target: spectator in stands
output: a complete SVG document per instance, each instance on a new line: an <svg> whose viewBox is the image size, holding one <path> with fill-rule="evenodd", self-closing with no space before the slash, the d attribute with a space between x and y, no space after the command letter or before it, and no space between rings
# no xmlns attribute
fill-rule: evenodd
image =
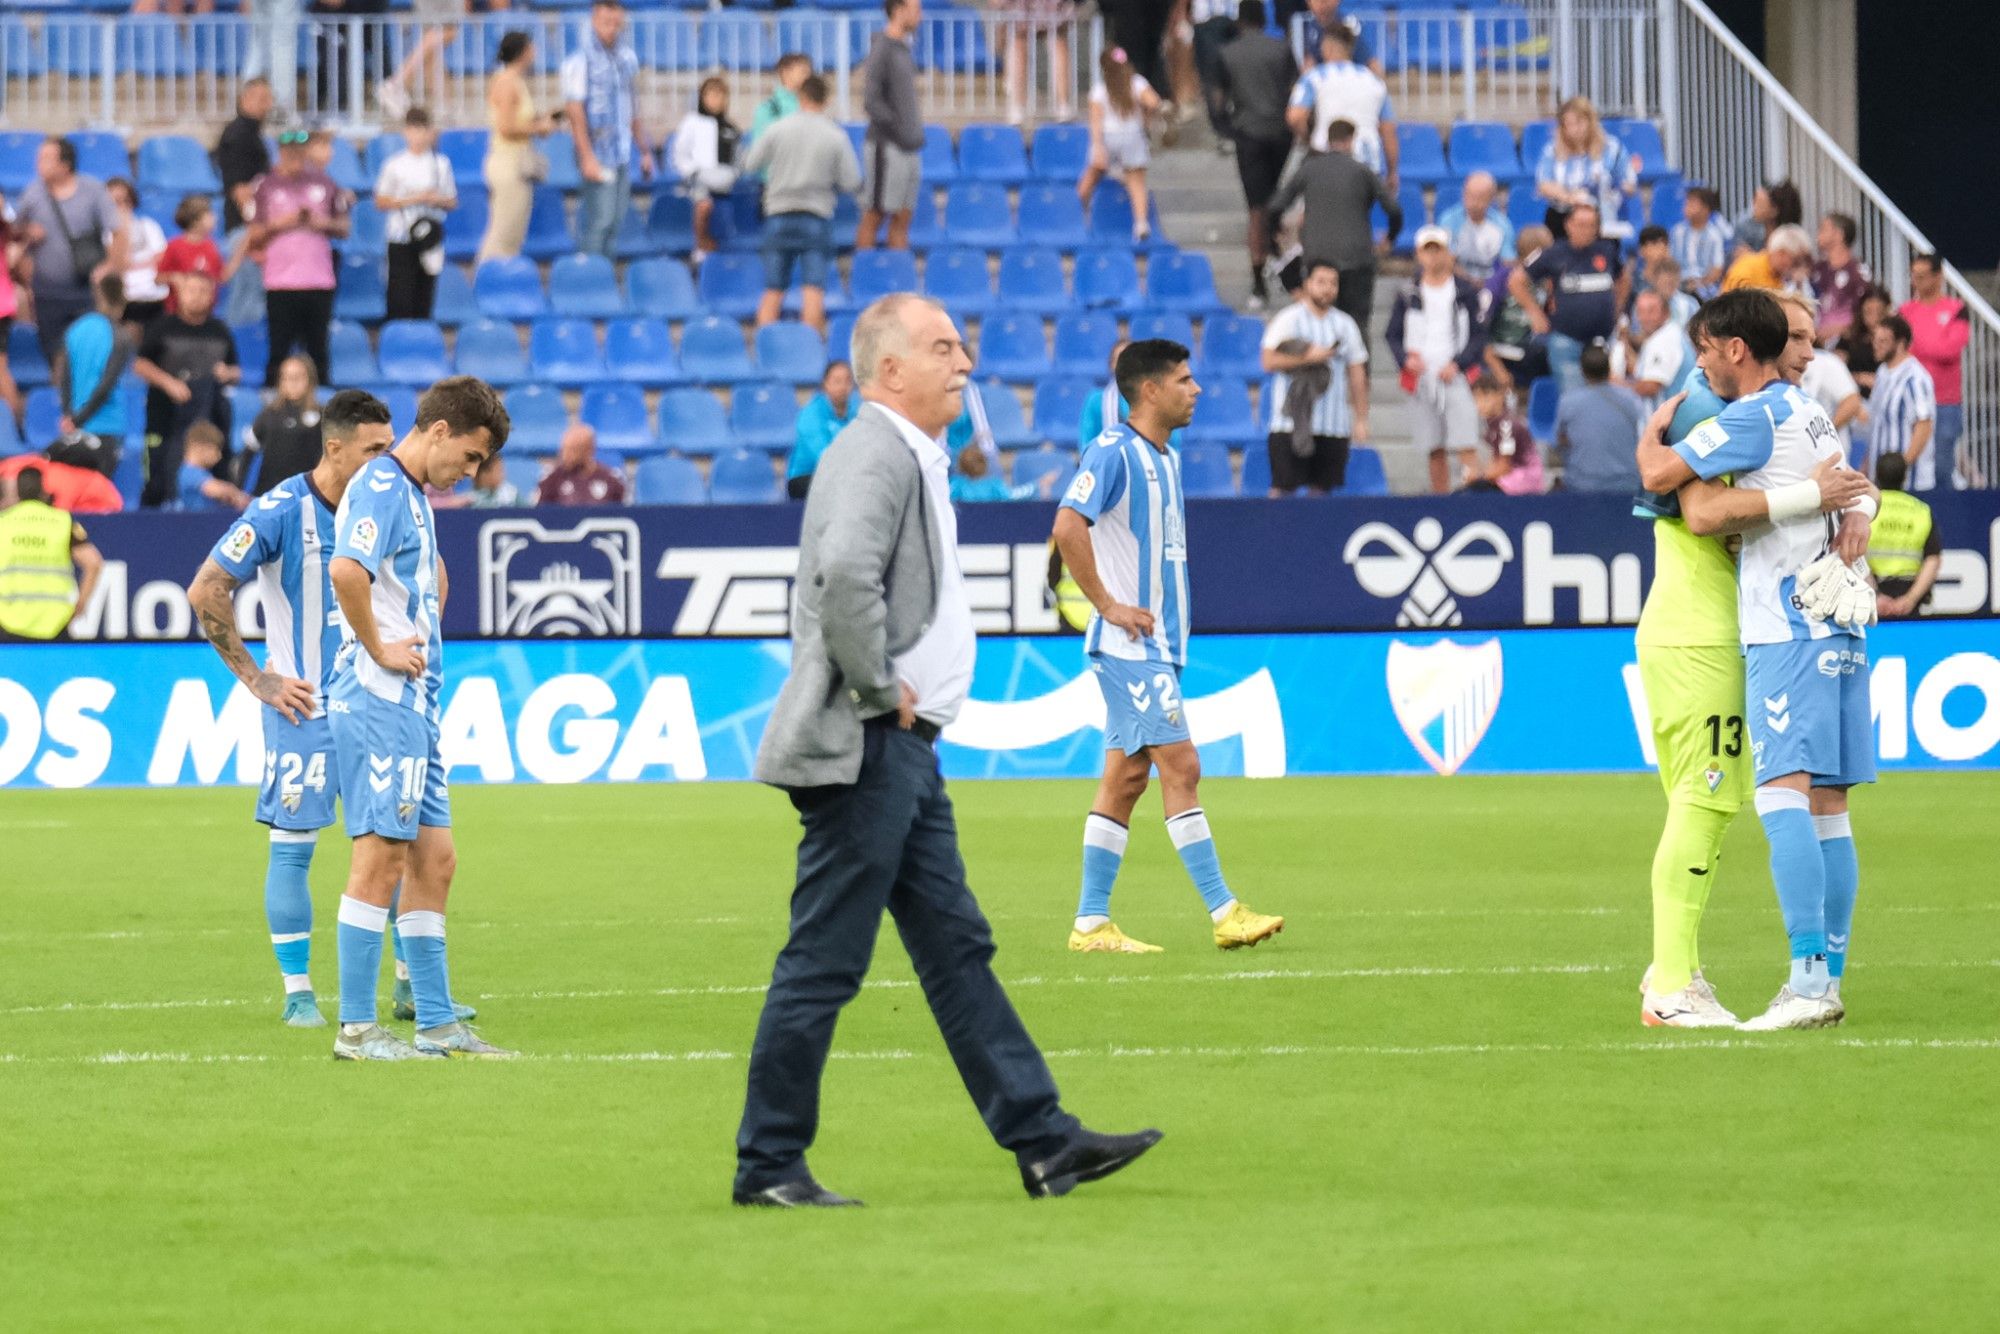
<svg viewBox="0 0 2000 1334"><path fill-rule="evenodd" d="M47 501L42 470L33 466L15 473L12 503L0 513L0 642L50 642L61 638L76 608L87 604L101 576L103 561L81 525Z"/></svg>
<svg viewBox="0 0 2000 1334"><path fill-rule="evenodd" d="M1620 266L1618 243L1600 237L1598 209L1590 203L1576 202L1563 220L1564 239L1526 257L1510 279L1510 288L1536 333L1545 337L1550 367L1565 396L1582 387L1581 357L1585 348L1612 338L1618 314L1626 304L1627 279ZM1547 310L1533 303L1535 281L1549 284Z"/></svg>
<svg viewBox="0 0 2000 1334"><path fill-rule="evenodd" d="M177 509L206 512L241 511L249 505L251 497L233 483L216 474L224 459L224 434L212 422L198 422L188 428L184 443L184 460L177 469Z"/></svg>
<svg viewBox="0 0 2000 1334"><path fill-rule="evenodd" d="M1898 312L1911 328L1913 354L1929 375L1936 391L1935 470L1944 487L1957 487L1965 484L1958 467L1957 445L1963 430L1962 361L1972 331L1965 303L1945 291L1941 258L1933 253L1913 257L1910 267L1912 297ZM1930 489L1920 482L1916 489Z"/></svg>
<svg viewBox="0 0 2000 1334"><path fill-rule="evenodd" d="M1861 294L1854 322L1836 344L1835 351L1846 364L1865 398L1872 394L1879 361L1875 353L1875 331L1891 312L1890 296L1883 288L1872 285Z"/></svg>
<svg viewBox="0 0 2000 1334"><path fill-rule="evenodd" d="M244 471L254 494L261 496L291 477L310 471L318 463L322 442L317 380L312 363L304 357L285 357L280 367L276 391L249 429L247 444L258 455L256 464Z"/></svg>
<svg viewBox="0 0 2000 1334"><path fill-rule="evenodd" d="M1327 31L1336 28L1345 28L1352 40L1352 59L1368 67L1379 76L1386 77L1386 70L1368 38L1357 23L1340 16L1341 0L1310 0L1303 29L1305 65L1310 68L1324 59L1324 41ZM1280 15L1280 26L1289 30L1289 15Z"/></svg>
<svg viewBox="0 0 2000 1334"><path fill-rule="evenodd" d="M1546 340L1535 333L1527 311L1541 308L1547 297L1548 284L1529 278L1526 299L1515 296L1511 285L1515 273L1523 269L1520 263L1497 266L1485 284L1486 307L1489 312L1488 342L1485 357L1487 370L1503 385L1524 399L1530 383L1549 374ZM1521 228L1516 242L1522 256L1533 256L1553 243L1550 231L1537 222Z"/></svg>
<svg viewBox="0 0 2000 1334"><path fill-rule="evenodd" d="M538 113L529 82L535 59L535 48L529 33L517 30L504 33L497 51L497 69L488 82L486 98L490 134L482 171L489 198L488 224L477 254L477 263L520 255L531 213L534 186L547 176L548 161L535 144L541 134L561 128L563 112Z"/></svg>
<svg viewBox="0 0 2000 1334"><path fill-rule="evenodd" d="M519 489L506 478L506 462L497 451L487 456L475 472L467 507L477 509L510 508L520 506Z"/></svg>
<svg viewBox="0 0 2000 1334"><path fill-rule="evenodd" d="M996 7L1023 19L1010 25L1007 32L1006 80L1007 118L1009 125L1024 125L1029 95L1030 48L1037 35L1046 39L1048 83L1052 98L1053 119L1059 123L1074 120L1074 60L1069 25L1076 16L1075 0L1011 0Z"/></svg>
<svg viewBox="0 0 2000 1334"><path fill-rule="evenodd" d="M1270 378L1263 393L1269 419L1267 444L1274 497L1290 494L1302 486L1319 495L1343 488L1350 444L1369 440L1367 346L1358 323L1336 304L1343 275L1333 263L1322 259L1308 261L1298 301L1278 312L1268 324L1261 345L1261 361Z"/></svg>
<svg viewBox="0 0 2000 1334"><path fill-rule="evenodd" d="M794 499L804 499L820 459L842 428L852 421L861 405L854 395L855 383L851 366L844 360L829 361L822 377L820 390L801 410L796 421L794 446L787 464L787 492Z"/></svg>
<svg viewBox="0 0 2000 1334"><path fill-rule="evenodd" d="M729 92L727 80L713 75L700 83L696 107L681 120L670 141L671 161L693 203L692 219L696 257L718 249L711 226L715 197L734 190L738 177L737 155L742 133L728 118Z"/></svg>
<svg viewBox="0 0 2000 1334"><path fill-rule="evenodd" d="M421 73L421 91L432 97L441 96L445 87L444 47L458 34L455 25L468 8L467 0L412 0L411 13L421 26L418 40L409 50L401 65L377 90L378 103L388 119L401 121L411 109Z"/></svg>
<svg viewBox="0 0 2000 1334"><path fill-rule="evenodd" d="M1389 316L1385 337L1392 357L1401 367L1401 383L1411 399L1413 440L1428 457L1432 493L1444 494L1453 488L1448 452L1457 452L1463 474L1472 474L1481 429L1469 384L1482 364L1486 338L1480 289L1456 273L1449 235L1442 226L1419 227L1415 239L1418 273L1397 294Z"/></svg>
<svg viewBox="0 0 2000 1334"><path fill-rule="evenodd" d="M535 505L559 507L624 504L625 482L622 475L600 462L595 454L596 434L592 425L578 422L567 427L561 437L556 465L541 481L537 489Z"/></svg>
<svg viewBox="0 0 2000 1334"><path fill-rule="evenodd" d="M1325 28L1319 63L1303 72L1292 90L1287 117L1291 130L1315 152L1329 151L1329 130L1337 120L1354 126L1352 151L1356 159L1384 178L1392 195L1397 189L1400 149L1386 84L1379 74L1354 59L1354 31L1340 22Z"/></svg>
<svg viewBox="0 0 2000 1334"><path fill-rule="evenodd" d="M1105 19L1107 45L1125 50L1135 73L1157 90L1167 90L1163 95L1170 98L1172 85L1164 62L1163 51L1172 4L1167 0L1100 0L1099 8Z"/></svg>
<svg viewBox="0 0 2000 1334"><path fill-rule="evenodd" d="M1461 271L1478 283L1485 284L1500 264L1517 259L1515 227L1503 212L1494 207L1498 185L1491 173L1476 171L1466 178L1461 189L1461 202L1443 210L1437 222L1450 238L1450 249Z"/></svg>
<svg viewBox="0 0 2000 1334"><path fill-rule="evenodd" d="M1906 461L1902 455L1886 454L1876 463L1875 476L1881 495L1879 512L1871 526L1867 560L1878 591L1877 609L1880 620L1912 617L1930 602L1932 589L1941 570L1942 548L1930 506L1905 491Z"/></svg>
<svg viewBox="0 0 2000 1334"><path fill-rule="evenodd" d="M168 241L158 263L157 274L167 288L165 314L177 310L179 289L183 278L192 274L203 274L213 284L221 284L226 266L213 238L215 220L214 207L205 195L191 194L183 197L175 211L175 221L180 233Z"/></svg>
<svg viewBox="0 0 2000 1334"><path fill-rule="evenodd" d="M1640 290L1656 286L1656 277L1662 265L1673 262L1669 233L1664 227L1649 225L1640 229L1636 245L1636 254L1629 262L1628 285L1628 302L1626 313L1630 311L1630 302Z"/></svg>
<svg viewBox="0 0 2000 1334"><path fill-rule="evenodd" d="M806 78L813 73L812 60L803 53L791 52L780 56L774 70L778 85L770 95L757 104L747 134L753 139L761 136L771 125L796 111L800 104L798 91Z"/></svg>
<svg viewBox="0 0 2000 1334"><path fill-rule="evenodd" d="M1235 147L1237 168L1247 207L1252 309L1261 310L1270 300L1266 270L1272 256L1272 219L1266 206L1277 189L1294 139L1285 118L1287 93L1299 74L1288 45L1266 32L1264 0L1240 0L1234 36L1220 49L1215 77L1223 100L1226 125Z"/></svg>
<svg viewBox="0 0 2000 1334"><path fill-rule="evenodd" d="M744 171L765 177L763 204L765 219L761 240L765 287L756 318L760 327L780 319L784 295L795 275L802 286L801 319L823 334L826 326L825 288L837 256L832 221L840 194L854 195L862 186L861 168L845 131L825 114L829 91L823 78L812 74L800 84L797 112L775 123L752 143L744 162Z"/></svg>
<svg viewBox="0 0 2000 1334"><path fill-rule="evenodd" d="M561 87L583 182L578 215L578 251L615 259L615 238L630 201L634 173L649 179L652 171L652 154L641 125L635 93L638 64L635 52L622 41L627 17L621 0L593 0L590 16L590 38L564 60L561 70Z"/></svg>
<svg viewBox="0 0 2000 1334"><path fill-rule="evenodd" d="M1875 355L1879 363L1869 404L1871 422L1869 457L1871 467L1885 455L1899 454L1905 457L1909 491L1929 491L1937 487L1937 453L1934 448L1937 412L1935 381L1922 361L1912 354L1913 328L1901 314L1886 317L1874 330Z"/></svg>
<svg viewBox="0 0 2000 1334"><path fill-rule="evenodd" d="M1734 234L1727 220L1720 216L1720 197L1713 188L1703 185L1688 187L1683 203L1683 220L1673 225L1670 232L1670 246L1683 275L1684 290L1693 296L1705 300L1718 293L1728 265Z"/></svg>
<svg viewBox="0 0 2000 1334"><path fill-rule="evenodd" d="M1760 288L1770 290L1798 290L1806 284L1812 259L1812 242L1801 226L1786 223L1771 230L1762 251L1739 251L1724 280L1723 291L1731 291L1746 288Z"/></svg>
<svg viewBox="0 0 2000 1334"><path fill-rule="evenodd" d="M56 462L38 454L27 454L0 461L0 504L4 504L10 485L25 470L39 473L47 502L56 508L73 513L116 513L125 509L123 500L114 483L93 468L82 468Z"/></svg>
<svg viewBox="0 0 2000 1334"><path fill-rule="evenodd" d="M1339 309L1351 317L1365 339L1372 312L1377 252L1371 214L1372 205L1380 204L1388 220L1388 233L1380 248L1384 253L1402 228L1403 212L1395 195L1378 175L1352 156L1354 128L1350 122L1338 120L1328 127L1328 152L1310 157L1279 190L1269 205L1271 216L1278 219L1302 195L1306 202L1300 231L1305 269L1317 263L1329 263L1338 270Z"/></svg>
<svg viewBox="0 0 2000 1334"><path fill-rule="evenodd" d="M1089 93L1090 147L1087 163L1077 185L1078 198L1087 210L1098 183L1108 175L1123 182L1131 198L1134 245L1144 244L1150 236L1150 197L1147 186L1147 168L1150 162L1148 119L1162 107L1160 96L1144 77L1136 73L1125 51L1115 47L1107 49L1100 58L1100 72Z"/></svg>
<svg viewBox="0 0 2000 1334"><path fill-rule="evenodd" d="M855 250L873 249L887 219L887 247L907 250L911 216L918 198L924 130L915 81L914 64L909 42L921 16L921 0L883 0L887 26L876 33L862 69L863 106L867 127L863 157L865 185Z"/></svg>
<svg viewBox="0 0 2000 1334"><path fill-rule="evenodd" d="M128 236L102 182L77 172L77 150L67 139L51 135L37 149L36 178L16 203L18 237L28 247L37 334L45 357L53 364L70 323L93 309L93 285L104 275L122 274L127 262Z"/></svg>
<svg viewBox="0 0 2000 1334"><path fill-rule="evenodd" d="M60 402L59 438L48 450L49 457L80 467L93 467L108 478L115 475L129 425L118 382L133 359L137 339L123 323L124 305L123 279L115 272L100 276L93 286L95 309L69 323L51 371Z"/></svg>
<svg viewBox="0 0 2000 1334"><path fill-rule="evenodd" d="M1771 232L1783 225L1802 225L1803 215L1802 201L1797 187L1787 180L1760 187L1755 192L1749 209L1735 220L1733 228L1734 254L1760 250L1765 246Z"/></svg>
<svg viewBox="0 0 2000 1334"><path fill-rule="evenodd" d="M280 135L278 167L257 182L250 246L262 250L269 340L266 388L275 384L278 363L296 347L311 359L322 383L330 371L328 331L332 316L336 280L332 240L348 234L349 218L342 190L324 173L312 167L306 155L310 134L293 128Z"/></svg>
<svg viewBox="0 0 2000 1334"><path fill-rule="evenodd" d="M1648 415L1662 400L1679 392L1696 367L1696 353L1681 326L1672 319L1666 301L1656 289L1642 290L1635 300L1631 321L1616 351L1623 355L1613 359L1623 362L1614 378L1631 389Z"/></svg>
<svg viewBox="0 0 2000 1334"><path fill-rule="evenodd" d="M1005 501L1035 498L1039 488L1033 484L1012 485L992 465L983 449L976 442L959 449L949 483L949 498L955 503ZM1039 489L1046 496L1056 478L1054 473L1043 475Z"/></svg>
<svg viewBox="0 0 2000 1334"><path fill-rule="evenodd" d="M432 316L437 279L444 266L446 215L458 205L457 187L452 165L437 149L437 133L425 108L409 108L404 116L404 148L384 162L374 187L374 204L383 213L387 248L387 318L426 320Z"/></svg>
<svg viewBox="0 0 2000 1334"><path fill-rule="evenodd" d="M141 330L164 311L167 292L158 275L158 266L168 243L163 231L155 220L138 212L139 198L131 182L123 178L112 178L106 182L106 192L128 237L127 257L123 275L127 292L126 321Z"/></svg>
<svg viewBox="0 0 2000 1334"><path fill-rule="evenodd" d="M145 431L147 453L142 507L157 508L173 502L185 435L197 423L207 423L226 433L232 423L227 388L241 382L236 344L229 327L214 317L215 287L205 275L188 274L181 281L181 297L175 314L159 316L145 327L132 368L148 386Z"/></svg>
<svg viewBox="0 0 2000 1334"><path fill-rule="evenodd" d="M1484 474L1468 475L1465 489L1473 491L1497 491L1511 495L1541 495L1545 484L1540 452L1526 421L1509 407L1507 390L1497 377L1482 377L1473 386L1473 394L1489 456Z"/></svg>
<svg viewBox="0 0 2000 1334"><path fill-rule="evenodd" d="M9 365L8 347L12 326L20 310L20 300L14 275L22 260L22 248L16 238L10 210L5 203L4 194L0 194L0 403L18 423L24 408L24 401Z"/></svg>
<svg viewBox="0 0 2000 1334"><path fill-rule="evenodd" d="M270 154L263 137L264 125L273 110L273 84L263 77L247 79L238 91L236 116L221 130L212 156L223 186L224 231L232 231L244 223L252 200L255 182L271 168ZM296 43L296 34L287 34L286 41ZM296 14L296 0L288 0L293 6Z"/></svg>
<svg viewBox="0 0 2000 1334"><path fill-rule="evenodd" d="M1602 346L1584 347L1580 361L1583 387L1563 395L1558 406L1555 448L1563 472L1563 489L1574 492L1636 494L1641 488L1635 452L1645 415L1637 398L1627 387L1609 383L1609 355Z"/></svg>
<svg viewBox="0 0 2000 1334"><path fill-rule="evenodd" d="M227 285L227 303L223 313L224 320L234 328L262 323L266 319L267 295L264 287L262 253L253 247L252 227L247 222L228 235L223 248L226 256L221 280Z"/></svg>
<svg viewBox="0 0 2000 1334"><path fill-rule="evenodd" d="M1653 269L1651 288L1661 296L1667 307L1669 316L1676 325L1684 329L1699 308L1701 302L1685 290L1684 272L1678 262L1670 258Z"/></svg>
<svg viewBox="0 0 2000 1334"><path fill-rule="evenodd" d="M1833 211L1820 220L1817 237L1819 258L1811 270L1810 283L1819 304L1818 330L1821 346L1832 346L1854 321L1860 296L1872 282L1872 275L1867 265L1852 252L1858 226L1851 216Z"/></svg>
<svg viewBox="0 0 2000 1334"><path fill-rule="evenodd" d="M1617 138L1606 133L1594 104L1584 96L1573 96L1560 107L1555 128L1536 165L1536 192L1550 203L1546 221L1552 231L1562 228L1562 219L1576 206L1589 204L1598 211L1602 234L1614 237L1630 236L1629 226L1622 220L1625 201L1637 193L1639 160Z"/></svg>
<svg viewBox="0 0 2000 1334"><path fill-rule="evenodd" d="M1226 90L1220 76L1220 53L1237 31L1238 0L1192 0L1188 10L1188 20L1192 28L1193 59L1205 107L1218 151L1222 151L1231 133Z"/></svg>

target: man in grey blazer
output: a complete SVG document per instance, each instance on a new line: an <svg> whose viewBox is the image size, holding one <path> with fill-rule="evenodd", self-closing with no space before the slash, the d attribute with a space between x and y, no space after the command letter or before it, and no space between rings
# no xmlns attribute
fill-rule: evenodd
<svg viewBox="0 0 2000 1334"><path fill-rule="evenodd" d="M991 932L968 887L934 743L968 696L976 641L957 553L956 522L948 497L948 459L937 441L959 414L971 362L956 327L940 305L910 293L874 302L858 319L852 337L854 371L865 406L827 449L804 509L792 626L793 662L760 746L755 776L787 791L803 825L788 942L777 958L752 1050L733 1197L737 1204L789 1207L857 1204L818 1185L804 1161L817 1129L820 1082L838 1013L862 985L885 908L892 916L961 1077L997 1143L1016 1154L1030 1196L1060 1195L1127 1165L1160 1139L1158 1130L1115 1136L1090 1132L1062 1108L1052 1075L993 972Z"/></svg>

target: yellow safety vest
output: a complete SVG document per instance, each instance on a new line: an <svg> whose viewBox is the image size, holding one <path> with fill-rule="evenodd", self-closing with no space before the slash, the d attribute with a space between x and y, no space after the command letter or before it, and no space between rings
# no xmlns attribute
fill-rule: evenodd
<svg viewBox="0 0 2000 1334"><path fill-rule="evenodd" d="M75 522L69 514L40 501L28 499L0 512L0 629L24 638L55 640L74 614L79 590L70 552Z"/></svg>
<svg viewBox="0 0 2000 1334"><path fill-rule="evenodd" d="M1927 503L1903 491L1886 489L1882 492L1879 512L1872 526L1867 558L1870 569L1878 580L1914 578L1920 570L1924 557L1924 548L1932 528L1932 513Z"/></svg>

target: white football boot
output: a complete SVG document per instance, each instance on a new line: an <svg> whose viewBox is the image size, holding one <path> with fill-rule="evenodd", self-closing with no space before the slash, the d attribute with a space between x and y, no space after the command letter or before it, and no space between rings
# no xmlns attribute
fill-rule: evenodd
<svg viewBox="0 0 2000 1334"><path fill-rule="evenodd" d="M1765 1013L1738 1025L1740 1031L1757 1032L1815 1029L1836 1026L1845 1013L1838 999L1830 994L1817 997L1801 996L1787 985L1781 989Z"/></svg>
<svg viewBox="0 0 2000 1334"><path fill-rule="evenodd" d="M1700 970L1696 970L1689 985L1680 991L1666 995L1654 995L1650 988L1653 970L1650 964L1642 977L1639 990L1642 998L1641 1019L1644 1026L1695 1028L1735 1027L1739 1022L1737 1016L1723 1006Z"/></svg>

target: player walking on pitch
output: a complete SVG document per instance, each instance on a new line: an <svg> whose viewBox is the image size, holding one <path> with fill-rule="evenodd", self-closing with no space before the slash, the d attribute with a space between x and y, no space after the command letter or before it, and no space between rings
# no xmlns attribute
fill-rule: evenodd
<svg viewBox="0 0 2000 1334"><path fill-rule="evenodd" d="M350 836L354 842L348 885L340 904L338 940L342 986L336 1059L399 1060L455 1054L485 1058L514 1055L479 1038L455 1013L449 992L444 913L456 862L445 769L439 753L442 664L441 613L448 589L425 485L448 491L504 446L511 423L492 387L472 377L453 377L435 384L419 401L415 427L387 456L368 463L352 481L338 509L330 576L346 628L328 701ZM408 954L417 1029L413 1046L378 1025L374 987L391 900L399 881L404 885L397 924Z"/></svg>
<svg viewBox="0 0 2000 1334"><path fill-rule="evenodd" d="M1641 495L1637 512L1654 519L1655 573L1636 632L1638 662L1669 813L1652 863L1653 957L1642 985L1641 1020L1648 1026L1699 1028L1734 1026L1736 1017L1721 1005L1700 969L1698 926L1717 877L1721 845L1732 820L1754 787L1744 721L1743 659L1738 630L1736 564L1723 538L1766 522L1772 510L1805 503L1807 485L1820 511L1837 512L1871 492L1865 477L1828 458L1791 497L1692 479L1676 493ZM1686 392L1664 404L1658 418L1669 445L1722 412L1725 406L1698 372ZM1781 370L1795 384L1812 357L1817 313L1808 299L1786 295L1788 339ZM1865 550L1867 521L1856 514L1845 520L1844 536L1857 525Z"/></svg>
<svg viewBox="0 0 2000 1334"><path fill-rule="evenodd" d="M1226 884L1198 792L1201 764L1188 727L1178 678L1186 660L1190 613L1184 498L1177 455L1166 444L1172 432L1190 423L1200 390L1190 371L1188 348L1167 340L1139 340L1123 349L1113 371L1130 417L1106 430L1083 453L1078 474L1059 505L1053 536L1070 576L1095 609L1085 633L1085 646L1106 702L1106 765L1085 827L1080 900L1068 948L1080 952L1152 953L1161 948L1129 938L1109 919L1110 897L1126 846L1131 815L1157 764L1169 835L1212 917L1214 941L1224 950L1254 945L1282 930L1284 918L1255 913L1239 902Z"/></svg>
<svg viewBox="0 0 2000 1334"><path fill-rule="evenodd" d="M1837 1024L1845 1013L1832 978L1843 965L1859 875L1847 812L1849 787L1875 777L1865 632L1874 612L1871 585L1835 548L1841 529L1802 488L1819 463L1842 452L1826 412L1779 374L1789 335L1784 310L1769 294L1748 290L1717 297L1692 319L1689 331L1708 381L1730 405L1717 417L1668 447L1657 414L1638 446L1642 481L1651 489L1678 488L1690 479L1733 475L1736 487L1768 492L1771 517L1745 534L1739 577L1739 633L1744 646L1748 731L1758 784L1755 801L1770 844L1771 867L1791 945L1791 974L1766 1013L1741 1025L1750 1032Z"/></svg>

